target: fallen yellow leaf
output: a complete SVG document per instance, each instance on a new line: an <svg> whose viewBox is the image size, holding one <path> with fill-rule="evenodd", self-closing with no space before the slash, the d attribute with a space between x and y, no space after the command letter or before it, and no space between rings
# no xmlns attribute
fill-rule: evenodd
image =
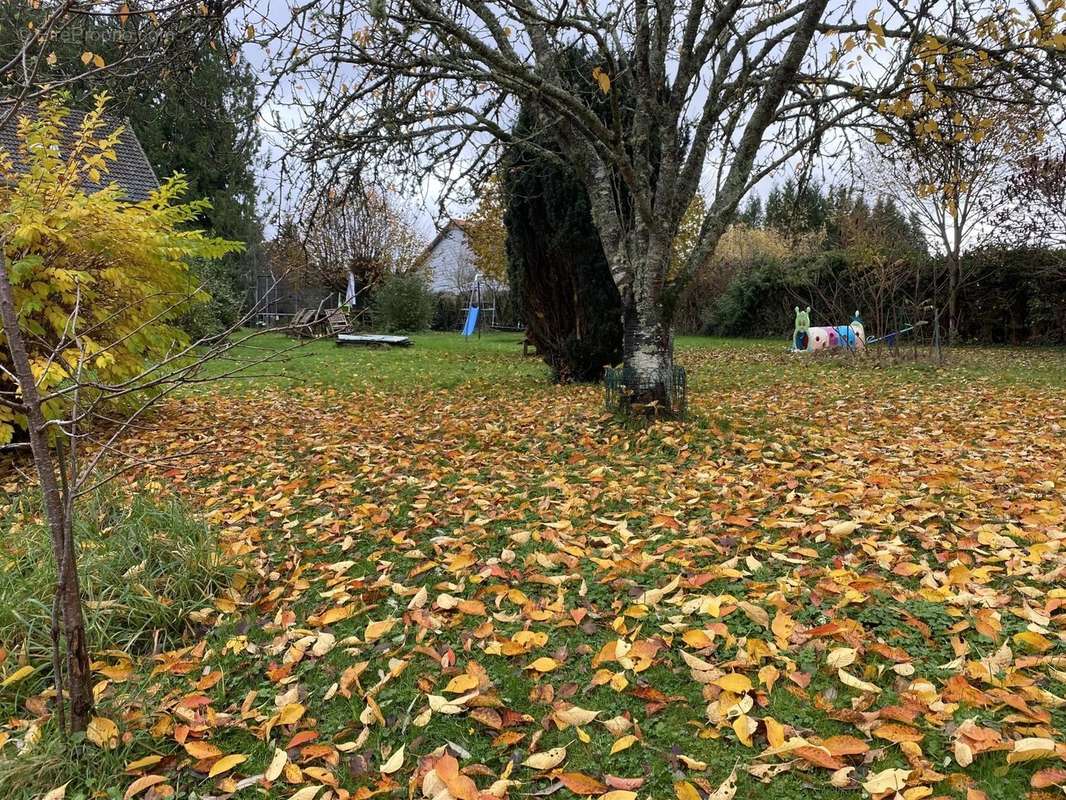
<svg viewBox="0 0 1066 800"><path fill-rule="evenodd" d="M288 760L287 752L280 748L276 748L273 757L264 774L266 780L271 782L276 781L281 774Z"/></svg>
<svg viewBox="0 0 1066 800"><path fill-rule="evenodd" d="M845 521L835 524L830 530L830 535L834 537L839 537L848 536L855 532L859 526L859 523L852 521Z"/></svg>
<svg viewBox="0 0 1066 800"><path fill-rule="evenodd" d="M860 679L854 676L842 669L838 669L838 677L847 686L863 691L879 694L881 690L878 686Z"/></svg>
<svg viewBox="0 0 1066 800"><path fill-rule="evenodd" d="M750 679L745 675L738 673L729 673L713 681L714 684L727 691L737 694L743 694L752 690L753 685Z"/></svg>
<svg viewBox="0 0 1066 800"><path fill-rule="evenodd" d="M444 692L456 694L464 694L478 687L479 683L477 678L467 673L463 673L454 677L445 688Z"/></svg>
<svg viewBox="0 0 1066 800"><path fill-rule="evenodd" d="M826 662L828 666L838 669L849 666L855 662L857 657L857 653L856 649L847 647L840 647L832 650L827 655Z"/></svg>
<svg viewBox="0 0 1066 800"><path fill-rule="evenodd" d="M124 794L124 800L128 800L148 788L164 782L167 780L166 776L153 774L143 776L131 783Z"/></svg>
<svg viewBox="0 0 1066 800"><path fill-rule="evenodd" d="M597 717L600 712L581 708L577 706L569 706L562 709L556 709L553 715L556 721L563 723L562 727L569 725L575 726L580 725L586 725L593 721Z"/></svg>
<svg viewBox="0 0 1066 800"><path fill-rule="evenodd" d="M1054 756L1056 752L1056 744L1053 740L1046 738L1023 738L1014 742L1012 751L1007 754L1007 760L1009 764L1019 763Z"/></svg>
<svg viewBox="0 0 1066 800"><path fill-rule="evenodd" d="M540 657L527 666L526 669L530 669L542 673L550 672L558 668L559 664L555 659L548 657Z"/></svg>
<svg viewBox="0 0 1066 800"><path fill-rule="evenodd" d="M543 752L530 755L526 760L522 762L524 766L539 770L547 770L552 769L560 764L567 757L567 751L565 747L556 747Z"/></svg>
<svg viewBox="0 0 1066 800"><path fill-rule="evenodd" d="M154 765L162 761L162 756L158 755L149 755L128 763L125 768L125 771L132 772Z"/></svg>
<svg viewBox="0 0 1066 800"><path fill-rule="evenodd" d="M740 714L733 722L733 729L741 743L748 747L752 747L752 741L751 736L758 725L745 714Z"/></svg>
<svg viewBox="0 0 1066 800"><path fill-rule="evenodd" d="M188 741L184 744L184 748L189 755L197 759L205 759L218 757L222 755L222 750L207 742L194 740Z"/></svg>
<svg viewBox="0 0 1066 800"><path fill-rule="evenodd" d="M94 717L90 722L86 730L86 738L102 749L109 750L118 746L119 732L117 725L110 719L98 717Z"/></svg>
<svg viewBox="0 0 1066 800"><path fill-rule="evenodd" d="M0 687L7 687L23 680L34 672L35 668L29 665L26 665L16 670L4 678L0 683Z"/></svg>
<svg viewBox="0 0 1066 800"><path fill-rule="evenodd" d="M365 641L370 642L377 640L388 633L396 623L396 619L391 618L370 623L366 628L364 634Z"/></svg>
<svg viewBox="0 0 1066 800"><path fill-rule="evenodd" d="M244 754L231 754L220 759L213 764L208 774L208 777L214 777L230 770L247 760L248 756Z"/></svg>
<svg viewBox="0 0 1066 800"><path fill-rule="evenodd" d="M380 768L381 773L387 775L397 772L402 767L405 751L405 745L401 745Z"/></svg>
<svg viewBox="0 0 1066 800"><path fill-rule="evenodd" d="M879 772L869 775L862 785L867 792L872 795L882 794L889 791L901 791L905 786L907 780L910 776L912 770L899 768L890 768Z"/></svg>
<svg viewBox="0 0 1066 800"><path fill-rule="evenodd" d="M284 706L278 713L277 723L281 725L290 725L295 723L301 719L306 710L302 704L296 703L291 703Z"/></svg>

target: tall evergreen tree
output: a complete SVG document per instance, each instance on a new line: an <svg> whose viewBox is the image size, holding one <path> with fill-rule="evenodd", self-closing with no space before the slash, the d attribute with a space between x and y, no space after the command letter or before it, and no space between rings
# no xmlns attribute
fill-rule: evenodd
<svg viewBox="0 0 1066 800"><path fill-rule="evenodd" d="M203 265L199 275L214 299L204 319L187 321L201 333L211 333L210 328L233 323L252 286L262 251L262 227L256 210L257 192L255 164L261 141L255 122L256 78L247 61L217 50L205 47L190 71L165 73L161 82L153 86L114 87L115 110L128 118L156 172L162 177L179 171L187 176L191 196L207 198L212 206L202 214L201 224L217 235L245 243L245 250L215 264Z"/></svg>
<svg viewBox="0 0 1066 800"><path fill-rule="evenodd" d="M757 195L753 195L743 209L738 215L738 222L753 228L762 227L763 221L762 203L761 198Z"/></svg>
<svg viewBox="0 0 1066 800"><path fill-rule="evenodd" d="M257 188L254 167L261 140L255 123L256 77L245 59L233 59L227 54L207 47L191 72L168 73L161 85L139 87L133 92L124 94L114 90L116 110L130 120L153 167L163 176L182 171L188 178L191 196L209 198L213 207L205 213L204 222L220 235L253 243L262 232L255 208Z"/></svg>
<svg viewBox="0 0 1066 800"><path fill-rule="evenodd" d="M825 225L828 217L828 204L819 184L806 182L801 184L788 177L781 186L775 185L768 193L763 221L766 227L773 228L789 236L795 236L817 230Z"/></svg>
<svg viewBox="0 0 1066 800"><path fill-rule="evenodd" d="M604 366L617 363L622 359L621 299L611 275L597 230L592 220L588 194L573 170L529 147L514 144L504 161L503 184L506 200L507 259L509 280L528 334L558 381L586 381L601 378ZM516 123L516 141L521 141L534 123L532 112L524 108ZM555 150L551 140L545 137L541 144L544 149Z"/></svg>

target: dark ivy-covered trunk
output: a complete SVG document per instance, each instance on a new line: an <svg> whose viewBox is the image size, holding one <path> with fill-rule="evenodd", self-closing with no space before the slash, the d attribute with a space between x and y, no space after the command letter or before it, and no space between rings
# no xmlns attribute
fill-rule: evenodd
<svg viewBox="0 0 1066 800"><path fill-rule="evenodd" d="M520 113L514 129L515 143L508 148L502 167L502 182L506 203L504 222L507 233L508 280L528 336L558 382L600 381L605 367L617 365L623 358L622 301L591 214L589 194L572 166L559 156L559 149L549 133L536 133L538 119L533 105L527 105Z"/></svg>

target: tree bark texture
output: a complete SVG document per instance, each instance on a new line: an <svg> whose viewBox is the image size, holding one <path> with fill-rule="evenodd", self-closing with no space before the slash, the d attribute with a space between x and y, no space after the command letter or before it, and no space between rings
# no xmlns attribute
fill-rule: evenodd
<svg viewBox="0 0 1066 800"><path fill-rule="evenodd" d="M636 263L630 265L629 273L631 280L623 297L623 334L624 366L623 379L632 403L644 406L652 413L670 415L681 410L673 407L674 395L674 371L672 321L668 316L669 309L663 302L663 285L670 255L670 249L652 242L645 246L631 246L627 249Z"/></svg>
<svg viewBox="0 0 1066 800"><path fill-rule="evenodd" d="M66 649L65 676L57 676L57 686L65 685L70 701L70 722L73 731L85 731L92 716L93 705L92 678L86 638L84 618L73 543L72 521L65 511L64 497L57 479L57 461L48 440L45 423L28 353L18 325L18 316L4 252L0 249L0 313L14 372L21 390L32 454L41 487L44 509L51 535L58 576L56 591ZM60 695L57 705L65 701Z"/></svg>

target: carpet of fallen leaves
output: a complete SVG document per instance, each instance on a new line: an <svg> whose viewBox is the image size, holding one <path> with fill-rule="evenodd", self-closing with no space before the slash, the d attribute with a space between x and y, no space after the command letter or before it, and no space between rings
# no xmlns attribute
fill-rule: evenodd
<svg viewBox="0 0 1066 800"><path fill-rule="evenodd" d="M227 555L243 563L239 581L195 616L203 637L182 650L134 658L114 651L98 655L100 715L88 737L100 747L125 749L124 797L262 796L311 800L381 796L467 800L531 796L721 800L737 797L1061 798L1066 779L1066 505L1066 389L981 379L950 372L910 373L802 365L747 351L687 351L693 382L690 420L637 429L605 416L596 389L539 385L400 391L266 388L235 395L204 395L167 406L173 433L145 435L128 446L146 457L177 452L202 439L207 451L135 477L138 491L181 494L224 531ZM0 727L13 746L33 735L47 704L27 698L26 713ZM780 378L745 380L744 361L767 359Z"/></svg>

